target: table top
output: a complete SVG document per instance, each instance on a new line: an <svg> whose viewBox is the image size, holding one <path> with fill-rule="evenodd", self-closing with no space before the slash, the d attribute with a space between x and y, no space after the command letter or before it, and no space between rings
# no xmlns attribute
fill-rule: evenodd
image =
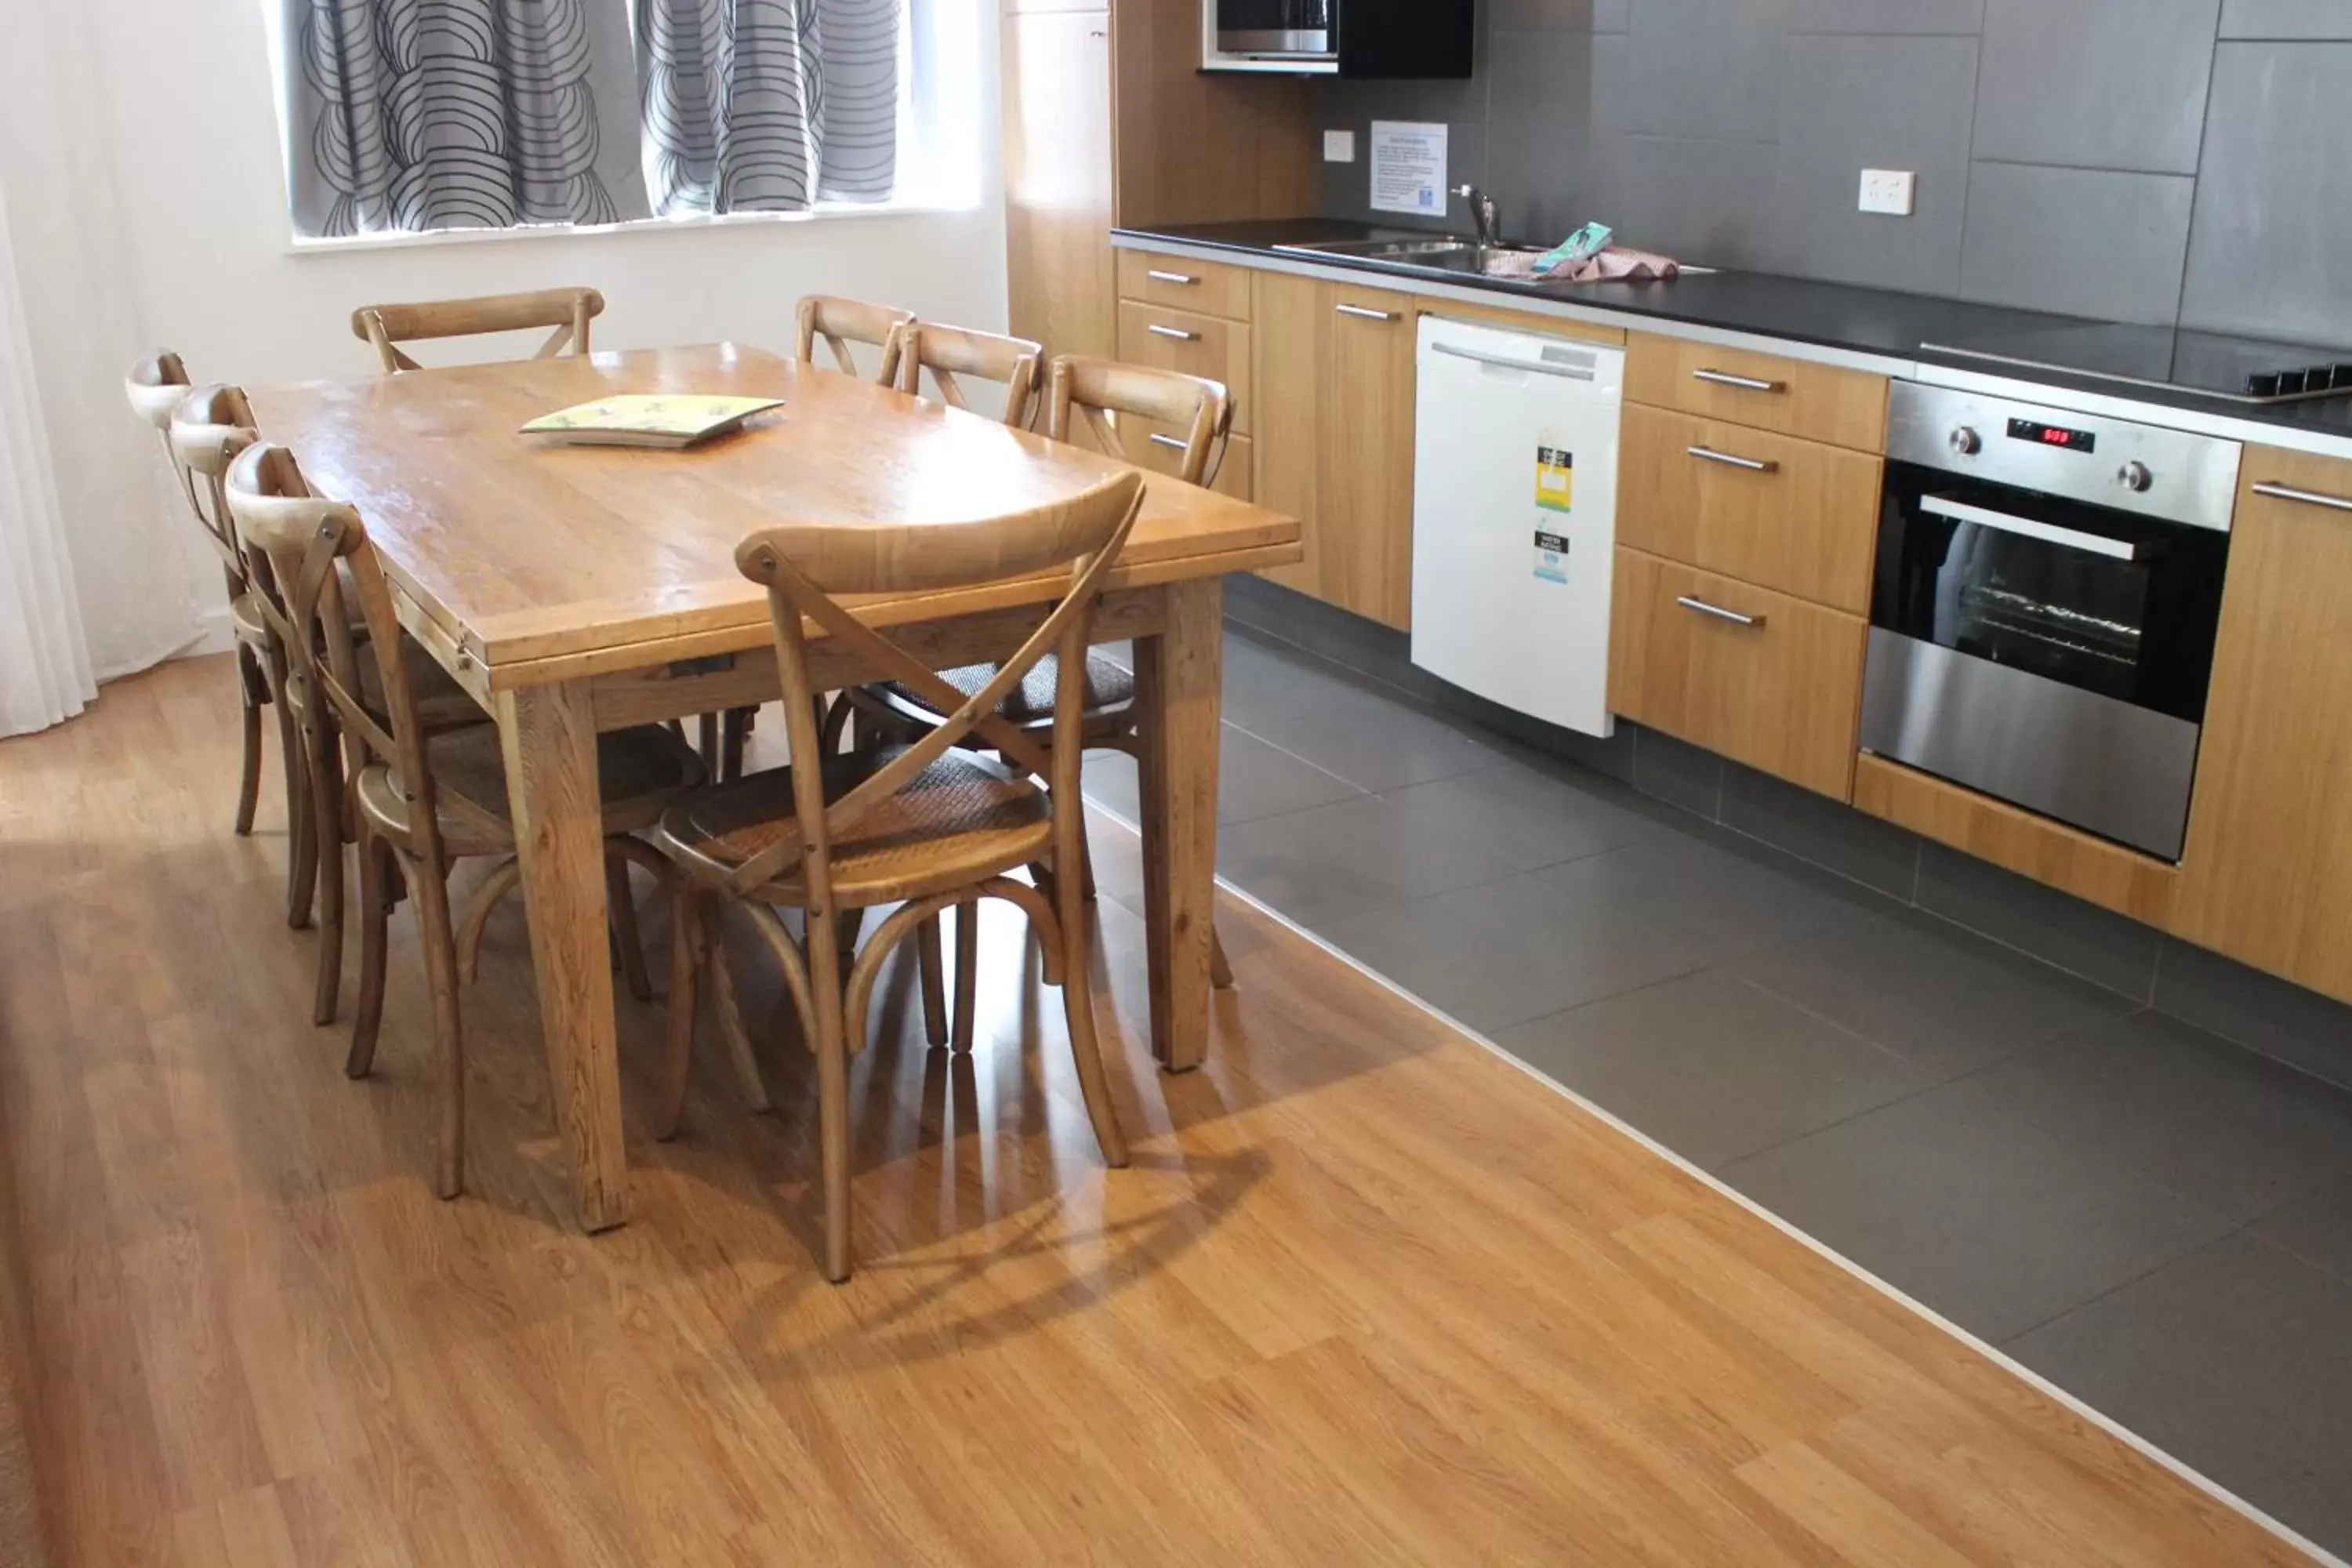
<svg viewBox="0 0 2352 1568"><path fill-rule="evenodd" d="M761 645L769 637L765 591L738 574L732 554L743 536L784 519L951 523L1030 508L1087 489L1120 466L1099 455L753 348L719 344L481 365L254 388L250 394L262 435L292 449L315 491L357 508L397 586L500 687L571 677L588 666L694 657ZM1157 475L1112 581L1130 586L1298 561L1300 524L1280 514ZM529 418L604 395L662 392L775 396L786 404L741 432L685 451L541 444L516 433ZM934 618L1050 597L1059 578L860 605L877 625Z"/></svg>

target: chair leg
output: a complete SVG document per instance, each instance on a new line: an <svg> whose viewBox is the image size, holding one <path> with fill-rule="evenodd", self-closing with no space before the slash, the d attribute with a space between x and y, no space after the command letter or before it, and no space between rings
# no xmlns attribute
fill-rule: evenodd
<svg viewBox="0 0 2352 1568"><path fill-rule="evenodd" d="M654 1134L658 1142L675 1138L680 1126L688 1087L693 1037L697 1021L697 981L706 956L700 917L700 896L682 875L676 879L671 891L672 939L667 1026Z"/></svg>
<svg viewBox="0 0 2352 1568"><path fill-rule="evenodd" d="M709 955L714 1011L751 1111L764 1114L772 1105L749 1031L742 1017L719 913L722 907L714 898L703 922L704 941Z"/></svg>
<svg viewBox="0 0 2352 1568"><path fill-rule="evenodd" d="M510 856L499 863L478 886L463 917L458 921L457 938L459 972L463 980L469 984L478 979L480 952L485 937L488 920L507 894L520 885L520 858Z"/></svg>
<svg viewBox="0 0 2352 1568"><path fill-rule="evenodd" d="M722 723L719 777L725 780L738 779L742 776L748 739L756 710L746 708L728 710Z"/></svg>
<svg viewBox="0 0 2352 1568"><path fill-rule="evenodd" d="M824 1208L824 1277L836 1285L848 1278L851 1268L847 1067L840 952L835 921L829 913L812 911L806 924L816 1038L811 1042L818 1066L822 1181Z"/></svg>
<svg viewBox="0 0 2352 1568"><path fill-rule="evenodd" d="M952 1051L967 1055L971 1051L976 1026L976 1003L980 902L976 897L961 903L955 910L955 992L952 1014Z"/></svg>
<svg viewBox="0 0 2352 1568"><path fill-rule="evenodd" d="M619 851L607 847L606 858L607 900L613 937L619 952L625 980L631 995L640 1002L649 1002L653 995L650 976L639 931L627 861Z"/></svg>
<svg viewBox="0 0 2352 1568"><path fill-rule="evenodd" d="M345 1069L348 1078L363 1079L371 1070L382 1016L388 947L388 920L392 905L391 879L396 873L392 845L379 835L363 832L359 848L359 914L362 948L360 975L352 1037Z"/></svg>
<svg viewBox="0 0 2352 1568"><path fill-rule="evenodd" d="M250 836L257 805L261 762L262 727L262 689L259 667L250 646L240 644L236 653L242 700L242 748L240 784L234 829L237 837Z"/></svg>
<svg viewBox="0 0 2352 1568"><path fill-rule="evenodd" d="M456 1198L464 1189L465 1062L455 943L446 870L414 859L408 865L410 886L415 907L433 1005L440 1141L437 1155L436 1192L444 1199Z"/></svg>
<svg viewBox="0 0 2352 1568"><path fill-rule="evenodd" d="M1100 1054L1095 1023L1089 957L1090 910L1087 910L1076 878L1056 878L1055 901L1063 971L1063 991L1067 1029L1085 1103L1107 1165L1122 1169L1129 1163L1129 1147L1117 1118Z"/></svg>
<svg viewBox="0 0 2352 1568"><path fill-rule="evenodd" d="M317 921L319 934L313 1020L318 1026L331 1023L336 1015L341 973L343 905L343 818L340 771L335 760L335 739L314 723L308 738L311 777L311 835L317 863Z"/></svg>
<svg viewBox="0 0 2352 1568"><path fill-rule="evenodd" d="M1235 980L1219 934L1213 921L1211 931L1212 944L1211 952L1211 974L1213 985L1215 989L1229 990L1235 988Z"/></svg>
<svg viewBox="0 0 2352 1568"><path fill-rule="evenodd" d="M917 934L926 1038L930 1047L946 1046L950 1037L940 918L936 915L920 922Z"/></svg>
<svg viewBox="0 0 2352 1568"><path fill-rule="evenodd" d="M720 757L720 716L714 711L698 716L698 750L708 773L714 779L719 777L719 767Z"/></svg>

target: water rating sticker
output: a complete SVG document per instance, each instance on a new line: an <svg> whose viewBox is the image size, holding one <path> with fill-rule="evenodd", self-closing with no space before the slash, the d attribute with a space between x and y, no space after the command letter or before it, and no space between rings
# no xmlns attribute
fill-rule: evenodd
<svg viewBox="0 0 2352 1568"><path fill-rule="evenodd" d="M1538 446L1536 456L1535 503L1540 509L1562 512L1572 510L1573 468L1573 453L1565 449Z"/></svg>
<svg viewBox="0 0 2352 1568"><path fill-rule="evenodd" d="M1539 580L1562 584L1569 582L1568 571L1570 542L1568 537L1562 534L1538 530L1534 532L1534 574Z"/></svg>

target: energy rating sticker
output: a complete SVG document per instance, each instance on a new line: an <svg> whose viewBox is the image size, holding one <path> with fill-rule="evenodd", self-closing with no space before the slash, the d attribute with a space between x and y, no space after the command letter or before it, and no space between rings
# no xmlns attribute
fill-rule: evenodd
<svg viewBox="0 0 2352 1568"><path fill-rule="evenodd" d="M1563 584L1568 583L1570 540L1562 534L1538 530L1534 532L1534 575L1540 580Z"/></svg>
<svg viewBox="0 0 2352 1568"><path fill-rule="evenodd" d="M1565 512L1572 510L1573 454L1568 450L1539 446L1537 452L1535 502L1539 509Z"/></svg>

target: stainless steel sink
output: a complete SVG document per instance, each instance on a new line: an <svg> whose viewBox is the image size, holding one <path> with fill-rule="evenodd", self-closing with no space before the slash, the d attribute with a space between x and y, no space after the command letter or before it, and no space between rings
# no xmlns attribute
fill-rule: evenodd
<svg viewBox="0 0 2352 1568"><path fill-rule="evenodd" d="M1511 265L1513 258L1542 254L1542 247L1502 244L1484 245L1466 237L1435 236L1423 238L1379 238L1280 245L1275 249L1302 254L1320 254L1409 269L1484 274L1518 271Z"/></svg>

